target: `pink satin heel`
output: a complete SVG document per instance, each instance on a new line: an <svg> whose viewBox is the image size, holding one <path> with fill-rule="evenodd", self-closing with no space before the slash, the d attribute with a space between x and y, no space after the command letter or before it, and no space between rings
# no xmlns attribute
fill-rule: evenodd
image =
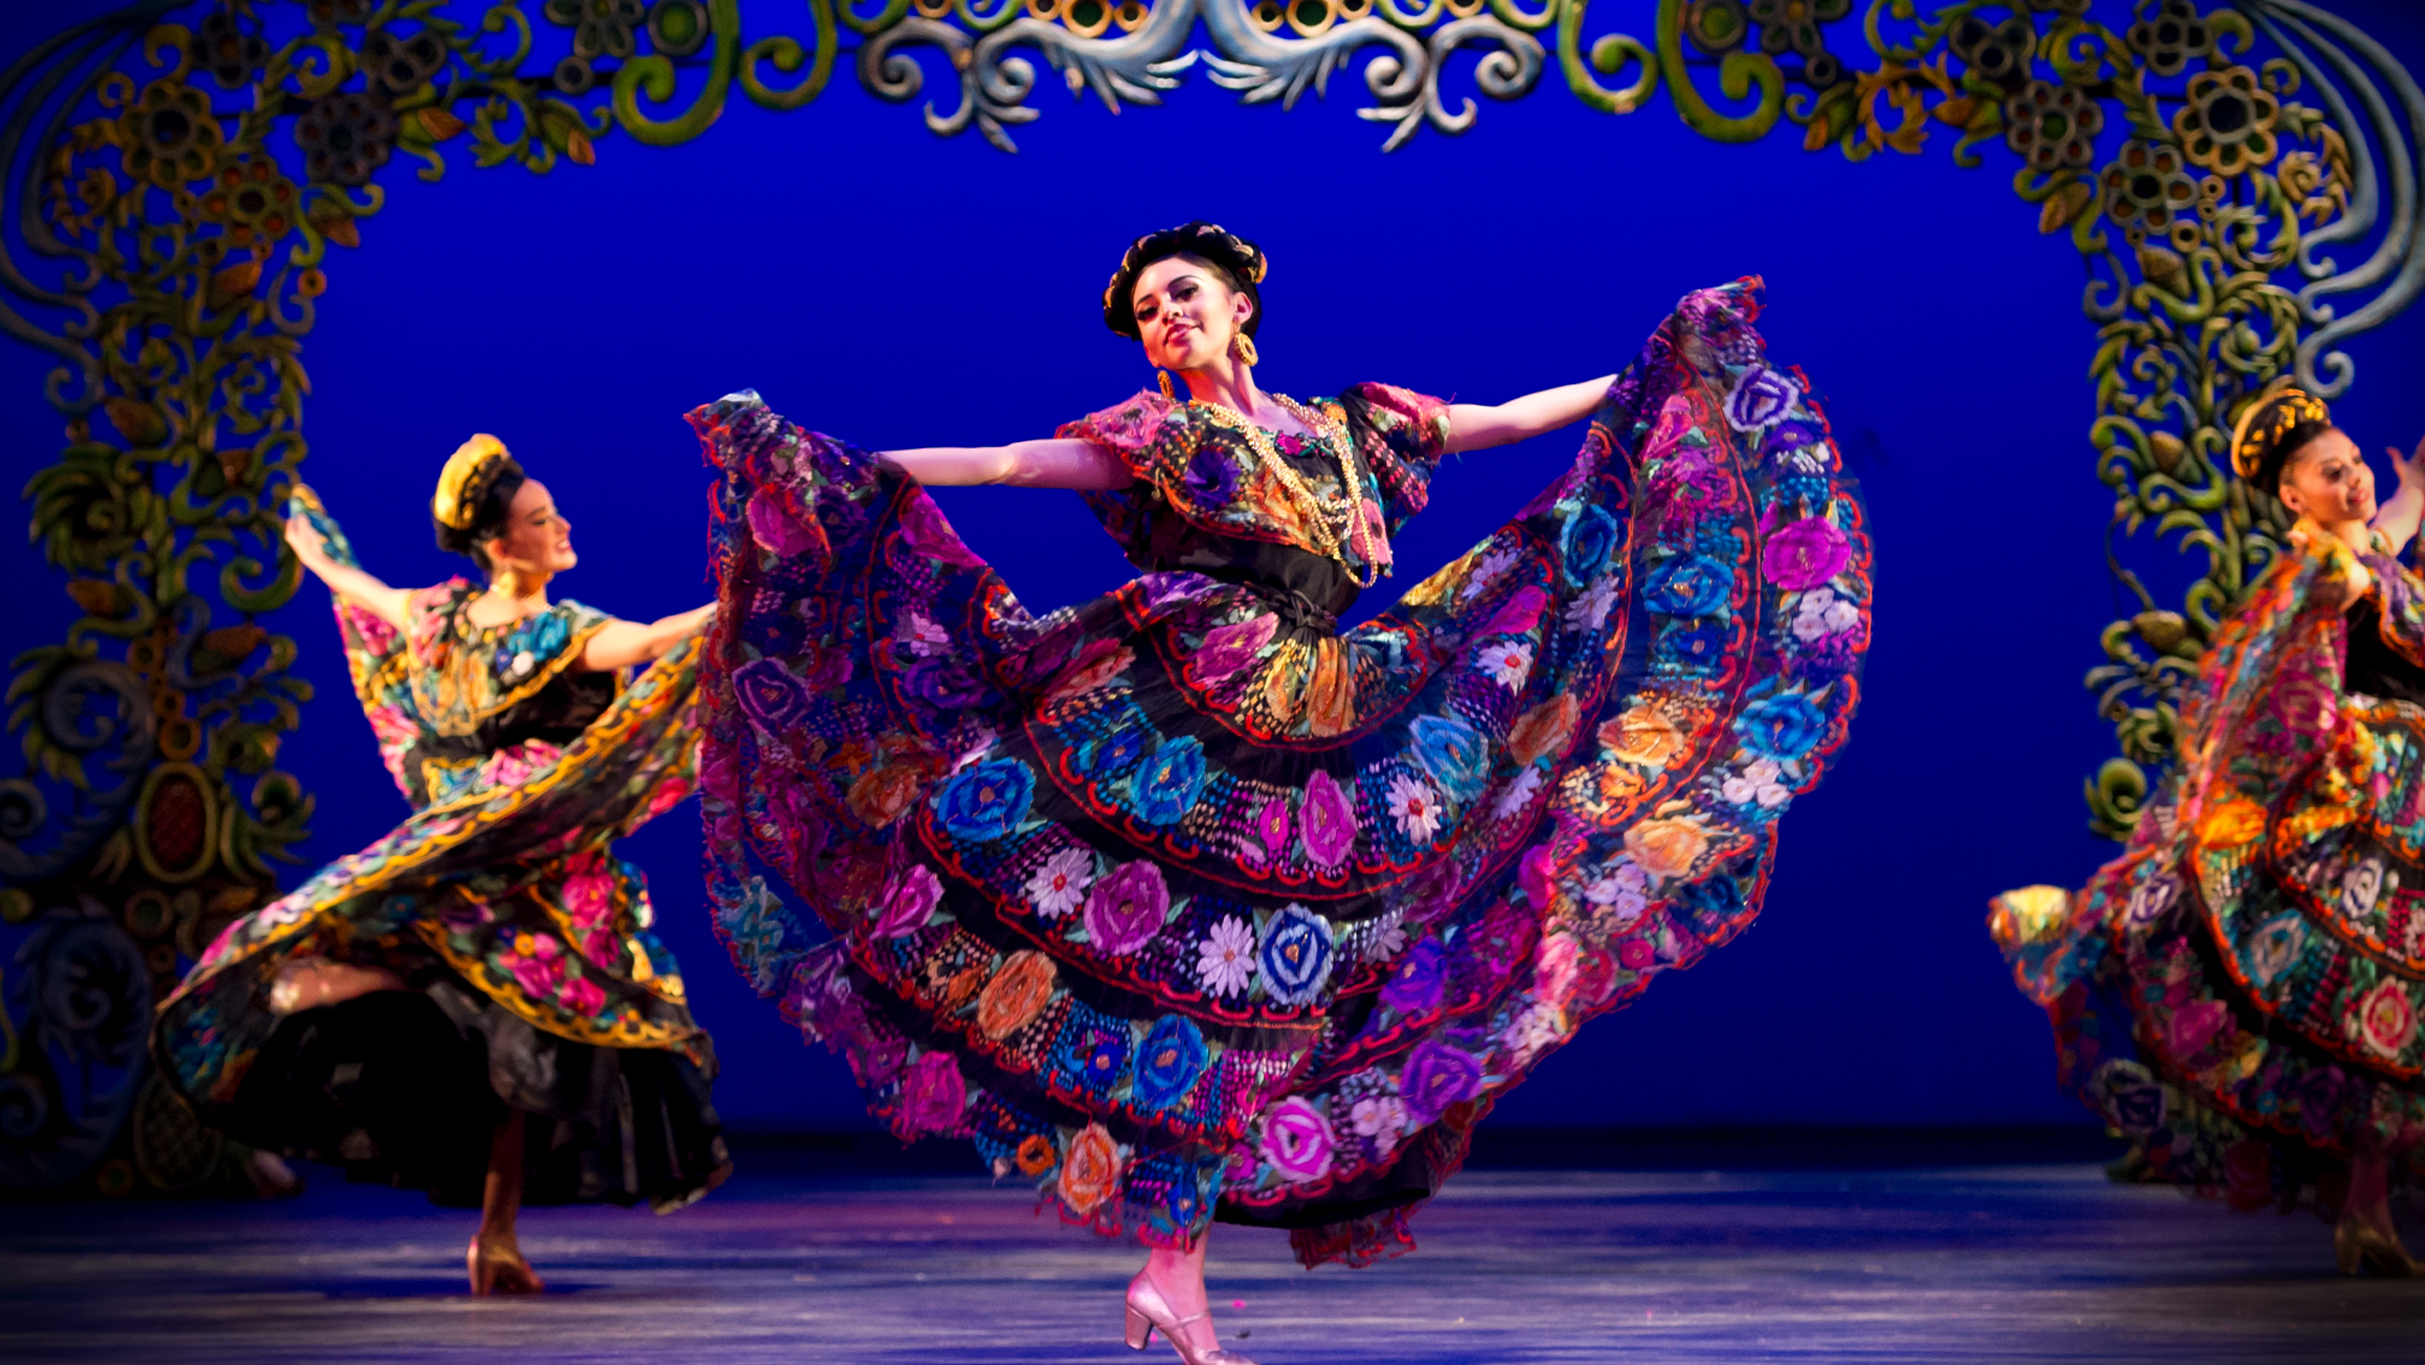
<svg viewBox="0 0 2425 1365"><path fill-rule="evenodd" d="M1256 1365L1249 1357L1217 1347L1206 1350L1196 1349L1184 1328L1193 1322L1209 1318L1209 1309L1182 1318L1175 1314L1149 1280L1142 1273L1131 1281L1126 1292L1125 1341L1130 1350L1142 1350L1149 1344L1152 1333L1158 1329L1185 1365Z"/></svg>

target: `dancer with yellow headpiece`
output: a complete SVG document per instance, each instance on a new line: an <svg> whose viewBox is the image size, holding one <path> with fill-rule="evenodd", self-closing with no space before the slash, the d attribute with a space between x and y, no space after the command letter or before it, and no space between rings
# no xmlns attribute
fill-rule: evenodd
<svg viewBox="0 0 2425 1365"><path fill-rule="evenodd" d="M2179 694L2179 755L2164 787L2142 814L2127 850L2075 894L2040 885L1997 897L1989 922L2023 989L2051 1013L2062 1082L2133 1144L2116 1178L2182 1185L2244 1209L2309 1206L2335 1219L2335 1257L2344 1273L2425 1274L2400 1243L2391 1208L2395 1193L2425 1193L2425 1028L2425 600L2425 582L2397 557L2425 509L2425 442L2410 460L2392 452L2401 488L2379 511L2365 459L2316 396L2287 387L2250 401L2234 426L2229 458L2255 509L2274 498L2293 520L2284 551L2222 624Z"/></svg>
<svg viewBox="0 0 2425 1365"><path fill-rule="evenodd" d="M474 435L448 459L430 506L440 547L470 556L486 577L403 591L367 574L309 489L297 487L286 538L300 561L331 588L353 683L412 816L370 848L327 866L292 894L228 927L158 1014L152 1047L164 1075L206 1122L266 1151L343 1164L352 1178L426 1189L435 1201L484 1209L467 1258L473 1292L535 1292L544 1286L519 1253L515 1218L521 1203L650 1202L663 1212L706 1193L730 1170L708 1090L716 1067L710 1042L689 1014L677 965L654 936L644 876L614 855L613 842L690 794L697 764L693 709L705 608L641 625L546 596L553 576L575 566L568 521L494 436Z"/></svg>

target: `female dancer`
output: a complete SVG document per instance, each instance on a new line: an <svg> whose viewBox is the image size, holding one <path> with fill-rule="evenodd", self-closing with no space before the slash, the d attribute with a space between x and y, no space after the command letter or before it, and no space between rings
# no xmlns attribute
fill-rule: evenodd
<svg viewBox="0 0 2425 1365"><path fill-rule="evenodd" d="M1306 403L1261 390L1254 371L1265 257L1228 231L1195 222L1137 240L1104 295L1105 322L1183 382L1010 447L866 452L800 429L742 393L691 415L720 470L719 616L703 667L702 778L716 915L739 965L805 1029L846 1053L874 1108L901 1135L970 1136L997 1173L1032 1178L1068 1219L1111 1233L1132 1225L1151 1249L1125 1296L1131 1346L1158 1328L1185 1361L1222 1362L1202 1283L1211 1220L1288 1227L1301 1260L1365 1262L1412 1246L1406 1218L1461 1162L1473 1124L1576 1027L1743 929L1761 903L1778 816L1843 739L1868 630L1868 548L1860 513L1802 381L1763 359L1753 280L1690 296L1627 372L1491 406L1454 405L1375 383ZM987 482L1079 489L1144 575L1096 602L1033 617L955 536L920 485ZM1405 594L1392 614L1342 633L1337 618L1391 567L1391 537L1424 503L1437 459L1555 429L1597 412L1573 469L1487 542ZM795 917L754 863L814 906L833 938Z"/></svg>
<svg viewBox="0 0 2425 1365"><path fill-rule="evenodd" d="M683 798L694 783L697 637L713 606L641 626L545 595L551 578L576 564L566 519L492 436L470 439L447 463L431 506L441 547L470 556L488 580L402 591L366 574L308 489L299 488L286 537L300 560L331 588L355 689L414 814L386 837L221 933L158 1016L153 1043L164 1073L206 1122L258 1147L346 1165L350 1177L426 1189L436 1202L483 1208L467 1261L473 1293L531 1293L545 1287L517 1249L519 1204L650 1200L662 1213L706 1193L730 1170L709 1095L714 1053L687 1010L677 965L654 936L643 874L614 856L612 842ZM627 686L614 670L655 662Z"/></svg>
<svg viewBox="0 0 2425 1365"><path fill-rule="evenodd" d="M2424 1268L2401 1247L2389 1208L2393 1185L2425 1185L2414 1155L2425 1130L2418 1014L2425 1001L2425 583L2395 558L2425 507L2425 461L2400 461L2401 491L2377 516L2372 472L2320 400L2291 387L2249 405L2229 448L2238 479L2277 498L2296 519L2288 552L2262 576L2215 637L2182 698L2179 762L2161 797L2143 813L2125 854L2100 870L2076 897L2049 886L1999 896L1989 922L2023 989L2051 1012L2063 1083L2136 1145L2115 1175L2221 1194L2236 1208L2338 1206L2334 1243L2339 1269L2413 1276Z"/></svg>

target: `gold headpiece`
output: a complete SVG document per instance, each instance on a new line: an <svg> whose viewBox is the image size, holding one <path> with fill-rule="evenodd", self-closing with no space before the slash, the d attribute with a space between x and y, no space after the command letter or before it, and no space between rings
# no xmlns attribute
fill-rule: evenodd
<svg viewBox="0 0 2425 1365"><path fill-rule="evenodd" d="M491 434L474 434L455 450L444 467L431 505L434 518L440 524L457 531L468 530L478 508L466 502L464 494L484 469L494 462L511 458L502 442Z"/></svg>
<svg viewBox="0 0 2425 1365"><path fill-rule="evenodd" d="M2233 471L2242 480L2256 480L2268 457L2280 441L2301 425L2331 423L2328 405L2294 385L2251 403L2234 428L2230 450Z"/></svg>

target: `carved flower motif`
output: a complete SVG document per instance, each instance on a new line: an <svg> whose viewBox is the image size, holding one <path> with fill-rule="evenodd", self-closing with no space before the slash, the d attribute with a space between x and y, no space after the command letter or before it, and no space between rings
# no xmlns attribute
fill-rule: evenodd
<svg viewBox="0 0 2425 1365"><path fill-rule="evenodd" d="M205 194L200 203L203 216L224 226L230 247L241 249L281 239L298 222L302 191L267 158L249 157L220 169L217 186Z"/></svg>
<svg viewBox="0 0 2425 1365"><path fill-rule="evenodd" d="M2007 145L2022 156L2030 170L2085 169L2094 161L2094 140L2105 122L2102 109L2094 99L2072 86L2059 87L2042 79L2031 80L2006 101Z"/></svg>
<svg viewBox="0 0 2425 1365"><path fill-rule="evenodd" d="M118 119L124 149L122 163L127 174L168 190L210 174L223 140L223 131L212 114L207 96L180 82L165 78L148 85Z"/></svg>
<svg viewBox="0 0 2425 1365"><path fill-rule="evenodd" d="M2198 197L2197 185L2187 173L2180 150L2135 139L2124 146L2116 160L2107 166L2100 179L2104 210L2118 226L2137 234L2168 231L2177 218L2193 216Z"/></svg>
<svg viewBox="0 0 2425 1365"><path fill-rule="evenodd" d="M1761 28L1760 44L1763 51L1775 55L1790 51L1804 58L1804 76L1813 86L1823 88L1833 84L1841 74L1840 62L1825 50L1819 24L1844 18L1850 11L1850 0L1752 0L1748 14Z"/></svg>
<svg viewBox="0 0 2425 1365"><path fill-rule="evenodd" d="M2125 39L2129 46L2140 55L2150 73L2167 77L2181 73L2191 58L2208 55L2214 49L2214 35L2209 25L2200 18L2192 0L2163 0L2155 14L2130 27Z"/></svg>
<svg viewBox="0 0 2425 1365"><path fill-rule="evenodd" d="M232 14L215 12L203 18L190 49L195 66L209 69L222 88L234 89L249 85L266 60L269 48L259 34L240 30Z"/></svg>
<svg viewBox="0 0 2425 1365"><path fill-rule="evenodd" d="M1742 0L1693 0L1687 9L1683 27L1684 36L1699 50L1711 56L1720 56L1741 46L1748 32L1748 20Z"/></svg>
<svg viewBox="0 0 2425 1365"><path fill-rule="evenodd" d="M405 37L383 30L367 37L359 61L372 90L394 97L405 95L429 80L445 63L449 50L439 34L427 29Z"/></svg>
<svg viewBox="0 0 2425 1365"><path fill-rule="evenodd" d="M596 81L596 75L591 63L601 55L627 61L636 53L636 33L647 17L641 0L546 0L542 13L550 22L575 29L572 53L556 66L552 81L565 94L582 94Z"/></svg>
<svg viewBox="0 0 2425 1365"><path fill-rule="evenodd" d="M310 180L357 187L368 183L374 171L388 160L397 132L397 121L385 101L362 92L343 92L319 99L295 122L295 142L305 153L306 172Z"/></svg>
<svg viewBox="0 0 2425 1365"><path fill-rule="evenodd" d="M1949 43L1957 57L1968 66L1970 75L2008 87L2028 78L2032 68L2037 35L2033 23L2026 14L2016 13L1993 25L1974 13L1965 16L1949 35Z"/></svg>
<svg viewBox="0 0 2425 1365"><path fill-rule="evenodd" d="M2203 72L2191 78L2186 89L2187 105L2175 114L2172 125L2192 162L2227 178L2271 163L2281 146L2273 131L2281 110L2278 100L2260 87L2255 72L2243 66Z"/></svg>

